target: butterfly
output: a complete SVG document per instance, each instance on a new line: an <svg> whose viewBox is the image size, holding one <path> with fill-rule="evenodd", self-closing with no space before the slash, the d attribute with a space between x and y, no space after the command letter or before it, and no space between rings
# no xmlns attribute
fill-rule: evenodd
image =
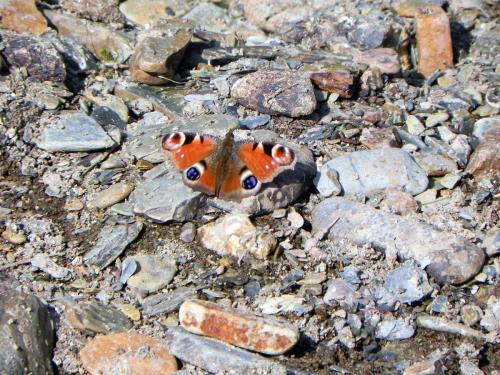
<svg viewBox="0 0 500 375"><path fill-rule="evenodd" d="M270 182L280 173L284 170L294 168L296 157L293 150L279 143L234 141L233 129L223 138L216 137L187 132L174 132L167 134L162 138L161 145L162 149L168 152L177 169L182 171L183 180L186 185L193 189L224 200L239 201L244 198L257 194L261 189L263 184Z"/></svg>

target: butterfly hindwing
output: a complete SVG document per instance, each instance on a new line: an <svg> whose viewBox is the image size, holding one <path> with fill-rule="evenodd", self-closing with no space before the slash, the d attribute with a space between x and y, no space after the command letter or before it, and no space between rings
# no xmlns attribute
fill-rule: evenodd
<svg viewBox="0 0 500 375"><path fill-rule="evenodd" d="M193 133L175 132L164 136L161 144L163 149L170 152L171 157L176 166L180 170L184 170L211 155L214 151L216 147L216 140L213 138Z"/></svg>

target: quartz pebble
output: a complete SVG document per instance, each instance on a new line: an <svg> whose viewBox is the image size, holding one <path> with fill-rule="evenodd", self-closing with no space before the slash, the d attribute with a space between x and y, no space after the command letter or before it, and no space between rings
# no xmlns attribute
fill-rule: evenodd
<svg viewBox="0 0 500 375"><path fill-rule="evenodd" d="M218 339L233 345L270 355L282 354L294 346L298 339L298 331L282 322L262 318L252 315L241 313L235 310L226 308L211 302L196 300L188 300L181 305L179 312L179 320L182 326L190 332Z"/></svg>

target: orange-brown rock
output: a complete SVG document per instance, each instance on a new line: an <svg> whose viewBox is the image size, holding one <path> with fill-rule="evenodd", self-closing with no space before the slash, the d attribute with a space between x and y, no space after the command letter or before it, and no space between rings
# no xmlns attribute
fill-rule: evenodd
<svg viewBox="0 0 500 375"><path fill-rule="evenodd" d="M390 74L394 74L399 73L401 67L399 61L398 53L394 49L390 48L378 48L364 51L357 51L354 55L354 61L357 63L367 64L370 68L379 68L381 73Z"/></svg>
<svg viewBox="0 0 500 375"><path fill-rule="evenodd" d="M345 71L333 71L331 72L316 72L311 74L310 77L313 83L321 89L331 93L337 93L340 97L347 98L351 98L354 84L354 77L352 73Z"/></svg>
<svg viewBox="0 0 500 375"><path fill-rule="evenodd" d="M416 17L416 31L418 58L418 70L423 76L427 78L438 69L445 70L453 65L453 56L452 43L449 19L445 11L437 5L430 4L420 8Z"/></svg>
<svg viewBox="0 0 500 375"><path fill-rule="evenodd" d="M2 25L19 33L28 33L34 35L39 35L43 33L47 30L47 21L36 7L35 0L0 0L0 16Z"/></svg>
<svg viewBox="0 0 500 375"><path fill-rule="evenodd" d="M141 375L171 374L177 370L177 362L175 358L161 342L154 338L133 332L127 333L119 333L96 337L88 341L80 352L80 358L85 369L92 375L107 375L118 374Z"/></svg>
<svg viewBox="0 0 500 375"><path fill-rule="evenodd" d="M397 139L393 129L389 128L382 128L370 127L363 129L361 134L360 141L364 146L370 149L385 148L390 148L399 147L399 140Z"/></svg>
<svg viewBox="0 0 500 375"><path fill-rule="evenodd" d="M271 319L266 319L253 315L243 314L235 310L223 307L215 303L198 300L187 300L181 306L179 312L179 320L182 326L190 332L218 339L231 344L258 352L272 355L281 354L293 347L298 340L299 336L298 331L285 323Z"/></svg>
<svg viewBox="0 0 500 375"><path fill-rule="evenodd" d="M474 175L474 179L478 181L483 178L490 178L495 185L500 183L500 130L494 130L487 133L483 138L480 143L474 151L467 166L466 171Z"/></svg>

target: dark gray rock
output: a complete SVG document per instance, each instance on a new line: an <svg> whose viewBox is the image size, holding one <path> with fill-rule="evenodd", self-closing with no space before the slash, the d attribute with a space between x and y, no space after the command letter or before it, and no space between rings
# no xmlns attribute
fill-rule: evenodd
<svg viewBox="0 0 500 375"><path fill-rule="evenodd" d="M399 149L391 148L362 151L357 151L332 159L321 168L319 177L315 181L315 185L321 194L331 195L331 191L336 191L337 187L331 177L332 171L337 172L339 181L345 194L360 194L369 195L390 188L400 189L413 195L419 194L427 188L428 182L426 174L415 162L408 153Z"/></svg>
<svg viewBox="0 0 500 375"><path fill-rule="evenodd" d="M264 125L268 123L271 119L272 118L268 115L258 115L260 116L255 116L244 118L246 119L239 120L240 126L245 129L254 129Z"/></svg>
<svg viewBox="0 0 500 375"><path fill-rule="evenodd" d="M97 241L93 248L84 255L84 260L86 264L93 265L101 269L108 266L110 264L124 251L126 247L138 237L144 225L142 222L133 222L132 224L110 225L103 228L99 234Z"/></svg>
<svg viewBox="0 0 500 375"><path fill-rule="evenodd" d="M387 257L392 258L398 257L404 260L413 259L433 277L440 284L458 284L466 281L476 275L480 270L485 258L483 251L463 238L448 232L441 231L430 225L403 218L397 215L386 213L363 204L337 197L328 199L322 202L313 210L312 217L313 232L317 235L327 235L331 239L337 242L345 240L361 246L370 245L385 252Z"/></svg>
<svg viewBox="0 0 500 375"><path fill-rule="evenodd" d="M298 117L311 114L316 109L316 100L312 83L308 77L299 73L294 73L283 71L259 71L247 75L236 82L231 89L231 95L239 103L244 106L258 111L262 113L273 115L284 115L292 117Z"/></svg>
<svg viewBox="0 0 500 375"><path fill-rule="evenodd" d="M182 328L178 327L167 330L167 334L168 348L173 355L183 361L189 363L209 372L214 373L253 374L271 375L286 374L287 370L284 366L268 359L222 342L189 333Z"/></svg>
<svg viewBox="0 0 500 375"><path fill-rule="evenodd" d="M0 373L5 374L19 375L28 373L37 374L53 374L52 355L54 344L54 325L49 316L49 312L46 306L35 296L22 293L12 289L0 290Z"/></svg>
<svg viewBox="0 0 500 375"><path fill-rule="evenodd" d="M184 301L197 298L196 288L179 288L174 291L170 293L164 293L156 295L150 296L144 299L142 303L142 309L144 314L156 316L162 314L167 314L173 311L176 311Z"/></svg>
<svg viewBox="0 0 500 375"><path fill-rule="evenodd" d="M40 140L37 146L49 152L75 152L94 151L112 148L117 145L96 120L82 113L72 112L62 116L58 122L50 125L43 129Z"/></svg>

